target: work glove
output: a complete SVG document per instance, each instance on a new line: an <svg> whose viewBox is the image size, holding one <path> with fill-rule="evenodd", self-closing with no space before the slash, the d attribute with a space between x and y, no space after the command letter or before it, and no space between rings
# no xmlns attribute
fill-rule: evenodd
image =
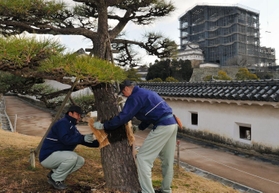
<svg viewBox="0 0 279 193"><path fill-rule="evenodd" d="M144 124L144 122L142 122L138 125L138 129L140 130L144 130L149 126L146 124Z"/></svg>
<svg viewBox="0 0 279 193"><path fill-rule="evenodd" d="M133 125L132 127L133 131L133 133L136 133L139 129L137 125Z"/></svg>
<svg viewBox="0 0 279 193"><path fill-rule="evenodd" d="M92 133L90 134L84 135L84 141L88 143L92 143L94 140L93 134Z"/></svg>
<svg viewBox="0 0 279 193"><path fill-rule="evenodd" d="M94 128L99 130L103 130L104 128L103 124L99 121L95 122L94 121L93 127L94 125Z"/></svg>

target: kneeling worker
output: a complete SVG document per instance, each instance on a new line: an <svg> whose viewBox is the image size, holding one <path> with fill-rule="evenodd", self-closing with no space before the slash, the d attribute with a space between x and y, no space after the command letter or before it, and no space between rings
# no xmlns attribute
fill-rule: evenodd
<svg viewBox="0 0 279 193"><path fill-rule="evenodd" d="M68 175L78 170L83 166L85 161L84 158L75 153L74 150L78 144L84 145L90 147L99 147L98 141L93 139L93 134L82 135L77 129L76 125L81 119L82 109L78 106L71 106L68 110L64 117L56 122L52 127L46 138L44 139L41 150L40 149L39 160L43 167L51 169L47 176L48 178L48 183L52 185L55 188L61 190L66 189L64 182Z"/></svg>

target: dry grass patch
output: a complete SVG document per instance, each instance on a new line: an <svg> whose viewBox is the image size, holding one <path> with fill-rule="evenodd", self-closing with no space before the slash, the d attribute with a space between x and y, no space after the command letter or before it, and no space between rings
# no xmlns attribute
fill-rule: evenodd
<svg viewBox="0 0 279 193"><path fill-rule="evenodd" d="M69 188L65 191L57 191L50 186L47 182L46 174L50 171L41 166L36 158L36 168L34 169L30 167L29 158L31 149L35 149L41 140L41 137L29 136L17 133L13 133L0 129L0 163L1 167L0 174L1 175L0 182L0 193L4 192L7 193L29 193L33 192L48 193L56 192L75 193L87 193L91 192L98 193L108 193L104 187L105 183L101 164L100 153L99 149L93 149L79 145L75 151L85 158L86 162L84 166L79 170L66 178L66 183ZM176 169L173 184L173 193L238 193L238 191L214 181L209 180L192 173L187 172L180 168L178 173ZM153 181L154 187L159 188L160 186L161 178L160 161L158 160L154 163L153 174Z"/></svg>

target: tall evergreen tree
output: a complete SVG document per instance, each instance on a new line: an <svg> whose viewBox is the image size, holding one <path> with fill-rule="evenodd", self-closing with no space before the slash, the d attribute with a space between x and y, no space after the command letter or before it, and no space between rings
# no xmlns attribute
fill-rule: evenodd
<svg viewBox="0 0 279 193"><path fill-rule="evenodd" d="M156 60L154 64L148 69L148 71L146 79L148 80L152 80L156 78L159 78L165 81L167 77L172 77L180 81L189 81L192 75L193 71L192 66L191 68L191 63L189 60L183 61L185 60L178 60L180 61L174 60L162 60L160 61Z"/></svg>
<svg viewBox="0 0 279 193"><path fill-rule="evenodd" d="M23 32L38 34L67 35L81 35L92 41L92 48L87 49L92 56L112 62L123 66L126 65L135 66L134 54L130 51L131 45L135 45L146 50L148 54L155 55L160 58L169 57L175 52L177 47L174 41L168 39L157 33L150 33L145 36L145 41L138 41L123 39L120 38L121 33L130 21L139 25L148 25L158 18L166 16L174 10L174 6L170 3L159 0L137 0L133 1L127 0L70 0L66 1L44 0L4 0L0 2L0 27L1 33L5 36L20 34ZM103 167L105 172L105 178L108 188L125 192L136 192L138 189L138 180L130 178L136 171L134 166L126 163L134 163L130 156L122 156L132 154L132 148L127 146L127 139L123 133L125 134L124 125L115 131L108 134L111 145L102 148L101 150ZM93 78L86 76L79 77L83 80L76 87L76 89L86 86L90 83L96 100L96 105L98 113L98 119L102 121L107 120L118 114L119 109L113 83L102 78L110 76L112 81L122 80L111 75L112 71L99 66L99 70L95 68L96 71L101 72L106 75L99 74L89 71ZM89 68L82 66L85 61L75 64L76 60L70 57L66 61L57 59L52 61L54 66L47 66L54 71L47 71L47 68L44 69L49 78L58 79L63 82L61 77L69 75L68 69L75 69L76 73L71 71L73 76L80 76L80 73L86 73ZM118 50L118 58L114 59L112 49ZM9 64L4 58L2 62L11 67L14 61ZM26 73L25 77L31 77L33 73ZM121 159L125 159L124 163L118 163ZM119 166L118 169L106 167ZM28 65L29 70L34 67ZM29 64L30 62L24 61Z"/></svg>

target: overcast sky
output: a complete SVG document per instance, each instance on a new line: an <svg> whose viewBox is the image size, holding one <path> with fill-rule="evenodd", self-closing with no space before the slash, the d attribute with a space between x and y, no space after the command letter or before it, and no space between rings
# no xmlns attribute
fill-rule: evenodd
<svg viewBox="0 0 279 193"><path fill-rule="evenodd" d="M130 40L140 39L145 32L153 31L162 33L167 37L173 39L179 46L179 17L183 15L188 10L199 4L208 4L210 1L210 5L220 5L224 6L231 5L238 5L246 7L254 11L259 12L260 16L260 40L261 46L270 47L275 48L276 54L276 59L279 59L279 40L278 36L279 32L279 13L278 9L279 5L279 0L212 0L208 1L202 0L172 0L172 1L177 9L169 16L159 20L148 26L136 26L130 23L125 29L126 35ZM61 43L67 47L68 51L75 51L81 48L87 48L92 47L91 41L86 40L83 36L58 36ZM143 63L153 62L157 58L146 56L144 52L140 52L144 58ZM275 62L279 65L278 61Z"/></svg>

